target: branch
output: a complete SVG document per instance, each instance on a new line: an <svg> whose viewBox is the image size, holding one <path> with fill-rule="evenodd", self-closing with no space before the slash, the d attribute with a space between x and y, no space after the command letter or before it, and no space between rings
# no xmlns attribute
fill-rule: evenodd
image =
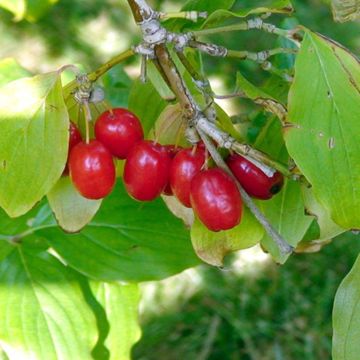
<svg viewBox="0 0 360 360"><path fill-rule="evenodd" d="M184 114L189 122L190 129L192 129L191 125L195 125L198 132L217 165L222 168L234 178L233 175L211 141L208 136L203 130L207 129L211 135L220 145L230 149L236 141L232 138L227 134L222 132L213 124L200 112L200 108L192 96L181 76L166 47L166 43L168 38L168 33L154 44L146 41L149 37L149 34L144 34L144 29L149 29L149 23L153 24L154 31L159 31L162 35L164 30L155 18L150 17L155 13L148 5L145 0L128 0L134 15L135 19L142 29L145 46L153 47L155 55L164 74L168 79L171 88L178 100L184 110ZM260 223L278 246L281 253L286 254L291 253L293 249L271 225L257 207L253 201L244 190L236 179L235 180L245 203ZM249 153L248 147L246 146L247 152Z"/></svg>
<svg viewBox="0 0 360 360"><path fill-rule="evenodd" d="M189 120L195 116L198 110L198 108L179 72L168 51L164 44L160 44L155 46L155 54L162 69L169 82L171 88L175 95L179 99L180 104L184 111L184 116Z"/></svg>

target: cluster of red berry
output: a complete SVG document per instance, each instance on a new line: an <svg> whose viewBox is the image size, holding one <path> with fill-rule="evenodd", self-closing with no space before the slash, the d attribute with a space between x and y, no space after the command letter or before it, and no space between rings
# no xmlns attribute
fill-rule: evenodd
<svg viewBox="0 0 360 360"><path fill-rule="evenodd" d="M153 141L145 140L142 127L138 118L126 109L117 108L101 114L95 124L95 139L87 143L83 142L79 131L72 122L70 128L70 134L68 166L71 178L78 191L85 197L91 199L101 199L110 193L116 181L116 173L113 158L126 159L123 178L126 190L135 199L141 201L149 201L153 200L162 194L169 195L175 195L184 206L191 207L206 227L213 231L217 231L230 229L240 223L242 212L242 199L236 184L232 177L220 168L207 168L207 152L202 142L190 148L183 148L172 145L161 145ZM232 154L227 158L227 164L249 195L261 199L269 199L280 190L283 183L283 177L278 171L270 178L260 169L240 155Z"/></svg>

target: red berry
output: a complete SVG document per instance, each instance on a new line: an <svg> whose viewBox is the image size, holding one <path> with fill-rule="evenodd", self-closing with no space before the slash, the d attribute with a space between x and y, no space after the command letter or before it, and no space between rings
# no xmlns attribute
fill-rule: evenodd
<svg viewBox="0 0 360 360"><path fill-rule="evenodd" d="M72 150L70 154L69 163L70 175L73 183L81 195L89 199L99 199L105 197L111 192L116 180L115 168L112 156L111 154L103 144L96 140L92 140L87 144L82 142L76 145Z"/></svg>
<svg viewBox="0 0 360 360"><path fill-rule="evenodd" d="M72 149L72 148L80 142L82 141L82 137L80 132L76 125L71 121L70 120L69 135L69 153Z"/></svg>
<svg viewBox="0 0 360 360"><path fill-rule="evenodd" d="M281 190L284 181L283 176L280 172L275 172L272 177L267 176L261 169L245 158L237 154L228 156L227 163L233 173L248 194L253 197L264 200L270 199L270 198Z"/></svg>
<svg viewBox="0 0 360 360"><path fill-rule="evenodd" d="M63 175L68 175L69 171L68 167L69 157L71 151L73 147L82 141L81 133L80 132L76 125L71 121L70 120L69 131L69 138L68 151L68 155L67 162L65 168L63 172Z"/></svg>
<svg viewBox="0 0 360 360"><path fill-rule="evenodd" d="M151 141L142 141L134 145L134 146L129 153L125 164L124 173L124 181L127 192L135 199L141 201L151 201L160 195L168 182L171 159L166 148Z"/></svg>
<svg viewBox="0 0 360 360"><path fill-rule="evenodd" d="M187 207L191 207L190 196L190 189L191 181L196 174L201 171L205 161L205 149L202 147L198 147L196 150L191 148L185 149L179 152L175 157L172 162L170 169L170 185L173 193L183 205Z"/></svg>
<svg viewBox="0 0 360 360"><path fill-rule="evenodd" d="M203 223L209 230L214 231L227 230L232 228L239 224L242 216L242 199L234 180L226 173L222 169L216 168L201 171L194 177L191 183L191 204L196 214Z"/></svg>
<svg viewBox="0 0 360 360"><path fill-rule="evenodd" d="M134 114L127 110L122 108L116 108L111 111L106 111L100 115L95 124L94 130L96 139L103 143L114 156L120 159L125 159L133 145L144 138L143 130L140 121Z"/></svg>
<svg viewBox="0 0 360 360"><path fill-rule="evenodd" d="M182 148L174 145L164 145L163 147L166 149L171 159L173 159L176 155L176 154L182 150ZM168 182L164 190L163 189L163 194L169 196L173 195L173 192L170 185L170 181L168 181Z"/></svg>

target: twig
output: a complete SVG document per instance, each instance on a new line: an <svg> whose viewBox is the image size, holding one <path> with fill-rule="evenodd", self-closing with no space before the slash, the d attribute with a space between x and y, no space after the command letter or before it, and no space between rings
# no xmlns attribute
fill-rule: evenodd
<svg viewBox="0 0 360 360"><path fill-rule="evenodd" d="M261 63L265 62L269 57L279 54L296 54L298 50L289 48L278 48L256 52L230 50L222 46L219 46L215 44L202 42L191 40L188 44L189 47L194 48L211 56L218 57L233 57L237 58L241 60L252 60Z"/></svg>
<svg viewBox="0 0 360 360"><path fill-rule="evenodd" d="M263 31L283 37L284 37L296 44L299 48L299 39L296 38L296 30L287 30L278 28L274 25L269 23L264 22L261 18L257 17L257 18L252 19L232 25L206 29L197 30L190 32L194 38L215 34L224 33L224 32L243 31L253 30L255 29Z"/></svg>
<svg viewBox="0 0 360 360"><path fill-rule="evenodd" d="M180 12L162 13L157 14L160 20L164 20L176 18L180 18L190 20L194 22L198 21L198 19L203 19L207 18L208 14L207 12L189 11L184 11Z"/></svg>
<svg viewBox="0 0 360 360"><path fill-rule="evenodd" d="M131 49L121 53L113 58L103 65L94 71L89 73L86 77L90 80L88 81L94 82L97 80L108 71L113 67L128 59L129 58L134 55L133 49L132 51ZM65 100L74 90L77 86L78 85L76 80L73 80L68 84L64 87L63 92Z"/></svg>
<svg viewBox="0 0 360 360"><path fill-rule="evenodd" d="M212 317L211 321L208 332L207 331L207 336L204 343L201 351L197 357L197 360L204 360L208 359L212 349L214 342L215 341L218 329L221 323L221 318L216 314Z"/></svg>

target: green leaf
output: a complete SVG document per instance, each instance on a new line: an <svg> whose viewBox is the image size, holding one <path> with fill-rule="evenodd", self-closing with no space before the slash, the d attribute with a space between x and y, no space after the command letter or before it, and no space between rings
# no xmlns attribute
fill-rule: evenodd
<svg viewBox="0 0 360 360"><path fill-rule="evenodd" d="M238 91L242 91L248 98L252 100L257 104L263 107L267 111L274 114L279 117L279 119L283 120L286 114L286 109L283 103L276 99L274 97L267 93L262 89L249 82L240 72L237 72L236 81L236 87Z"/></svg>
<svg viewBox="0 0 360 360"><path fill-rule="evenodd" d="M58 0L27 0L26 7L26 11L25 18L30 22L34 22L38 20L45 15L48 11Z"/></svg>
<svg viewBox="0 0 360 360"><path fill-rule="evenodd" d="M189 228L193 225L194 221L194 213L192 209L188 208L181 204L179 200L174 196L172 196L160 195L168 209L173 215L182 220L187 228Z"/></svg>
<svg viewBox="0 0 360 360"><path fill-rule="evenodd" d="M275 196L270 200L258 202L259 205L264 214L277 231L280 233L289 244L295 247L302 240L313 220L313 216L305 216L304 204L299 183L294 181L286 180L284 186L280 193ZM276 262L283 264L287 260L288 256L281 255L278 248L272 239L266 234L261 241L262 246L270 253Z"/></svg>
<svg viewBox="0 0 360 360"><path fill-rule="evenodd" d="M302 191L304 199L305 207L308 213L315 216L320 230L319 238L313 240L321 241L325 241L333 238L345 232L346 231L334 223L326 209L319 204L314 197L312 189L302 186Z"/></svg>
<svg viewBox="0 0 360 360"><path fill-rule="evenodd" d="M101 200L89 200L80 195L73 185L69 177L67 176L61 178L51 190L47 196L50 206L60 227L67 232L73 233L81 230L85 225L89 223L101 206Z"/></svg>
<svg viewBox="0 0 360 360"><path fill-rule="evenodd" d="M195 266L200 263L193 251L188 232L182 222L171 215L163 203L161 199L150 203L140 203L133 200L127 195L120 182L111 195L104 200L102 206L92 222L78 234L67 234L59 229L49 207L45 204L32 210L24 216L13 220L8 217L4 212L0 211L0 242L21 242L23 246L36 251L46 249L49 242L70 266L90 277L101 280L109 280L140 281L161 279L177 273L187 268Z"/></svg>
<svg viewBox="0 0 360 360"><path fill-rule="evenodd" d="M126 107L128 106L130 90L131 89L132 81L124 70L122 65L120 64L109 70L106 74L102 76L101 80L106 92L106 97L107 99L113 107Z"/></svg>
<svg viewBox="0 0 360 360"><path fill-rule="evenodd" d="M335 20L340 22L353 21L360 19L360 0L331 0L333 14Z"/></svg>
<svg viewBox="0 0 360 360"><path fill-rule="evenodd" d="M207 11L209 14L219 9L227 9L231 8L235 1L236 0L219 0L215 1L201 0L188 0L182 8L182 11L191 11L189 10L198 11Z"/></svg>
<svg viewBox="0 0 360 360"><path fill-rule="evenodd" d="M95 318L85 302L77 281L69 270L55 258L46 253L36 254L24 251L19 245L8 258L0 263L0 280L2 284L0 288L0 339L2 347L10 359L35 359L39 360L76 359L92 359L91 351L96 341L97 336Z"/></svg>
<svg viewBox="0 0 360 360"><path fill-rule="evenodd" d="M10 245L10 243L8 243L6 239L2 238L0 234L0 261L1 261L7 257L12 251L13 250L13 246Z"/></svg>
<svg viewBox="0 0 360 360"><path fill-rule="evenodd" d="M188 144L184 136L184 132L186 127L186 123L183 117L183 112L181 107L178 103L174 105L168 105L162 112L156 122L152 130L149 135L151 139L156 139L159 143L164 144L176 144L180 146L187 146Z"/></svg>
<svg viewBox="0 0 360 360"><path fill-rule="evenodd" d="M51 6L55 4L59 0L0 0L0 6L12 12L15 16L15 21L23 20L24 18L29 21L33 22L39 19L44 16Z"/></svg>
<svg viewBox="0 0 360 360"><path fill-rule="evenodd" d="M219 105L215 104L214 105L216 112L217 121L218 125L221 129L225 131L238 141L243 142L244 138L241 134L235 127L231 119L227 114Z"/></svg>
<svg viewBox="0 0 360 360"><path fill-rule="evenodd" d="M358 360L360 349L359 335L360 321L360 256L359 256L349 274L344 278L337 291L335 298L333 312L333 350L332 352L333 360Z"/></svg>
<svg viewBox="0 0 360 360"><path fill-rule="evenodd" d="M272 74L266 81L265 81L262 87L263 91L274 99L279 103L283 104L287 104L287 100L288 94L290 87L290 82L286 81L282 78L280 76Z"/></svg>
<svg viewBox="0 0 360 360"><path fill-rule="evenodd" d="M129 100L129 109L136 114L139 118L141 120L145 135L147 135L155 123L162 111L167 106L167 102L161 98L157 91L154 87L150 81L144 84L139 80L134 82L134 83L130 93Z"/></svg>
<svg viewBox="0 0 360 360"><path fill-rule="evenodd" d="M202 260L211 265L218 266L222 266L224 257L231 252L249 248L255 245L260 241L264 234L264 231L262 227L246 208L244 208L241 223L231 230L216 232L209 231L198 219L196 219L191 229L191 235L192 243L196 253Z"/></svg>
<svg viewBox="0 0 360 360"><path fill-rule="evenodd" d="M237 11L229 11L224 8L213 12L207 19L203 25L203 27L209 27L217 23L223 22L225 20L232 17L239 18L243 18L253 14L272 13L292 13L293 9L290 0L259 0L254 2L253 6L246 8L242 8Z"/></svg>
<svg viewBox="0 0 360 360"><path fill-rule="evenodd" d="M31 74L20 65L18 63L14 58L6 58L0 61L0 87L12 81L16 80L20 78L29 76Z"/></svg>
<svg viewBox="0 0 360 360"><path fill-rule="evenodd" d="M24 16L26 9L26 5L25 0L0 0L0 7L2 7L7 10L13 13L15 17L15 21L21 20Z"/></svg>
<svg viewBox="0 0 360 360"><path fill-rule="evenodd" d="M0 360L9 360L8 356L6 354L2 349L0 346Z"/></svg>
<svg viewBox="0 0 360 360"><path fill-rule="evenodd" d="M138 285L134 284L102 283L92 281L90 285L94 295L105 311L109 325L109 332L105 341L105 344L110 353L109 360L130 360L132 346L140 339L141 331L138 321L138 307L140 299L140 295Z"/></svg>
<svg viewBox="0 0 360 360"><path fill-rule="evenodd" d="M226 10L231 8L235 2L235 0L218 0L214 1L204 0L188 0L182 8L181 11L192 11L207 12L209 15L218 10L222 9L226 9ZM181 19L174 19L166 22L166 26L170 28L173 31L180 31L186 26L187 29L194 28L198 28L205 20L200 19L195 23L189 20Z"/></svg>
<svg viewBox="0 0 360 360"><path fill-rule="evenodd" d="M272 117L268 118L265 125L261 130L256 140L254 145L257 149L266 153L272 158L285 164L288 162L289 156L286 149L282 133L282 127L280 121L274 116L270 116Z"/></svg>
<svg viewBox="0 0 360 360"><path fill-rule="evenodd" d="M136 282L161 279L172 275L190 267L196 266L199 262L192 249L188 233L181 221L172 216L160 199L147 203L136 202L127 195L120 182L111 195L104 200L101 208L91 223L78 234L67 235L57 228L50 228L39 231L36 233L46 238L61 257L73 268L89 277L106 281L120 280Z"/></svg>
<svg viewBox="0 0 360 360"><path fill-rule="evenodd" d="M68 127L69 123L68 116L62 95L62 88L59 73L54 72L29 78L24 78L11 82L0 88L0 125L1 129L0 142L0 206L12 217L20 216L28 211L53 187L61 175L66 162L68 146Z"/></svg>
<svg viewBox="0 0 360 360"><path fill-rule="evenodd" d="M330 214L331 218L341 227L345 229L360 228L360 163L359 159L360 149L360 107L355 105L360 103L360 65L357 59L344 49L332 42L311 32L307 32L300 51L296 61L296 76L289 95L289 115L288 120L292 125L285 134L286 145L290 154L301 171L312 185L315 197Z"/></svg>
<svg viewBox="0 0 360 360"><path fill-rule="evenodd" d="M163 99L171 99L175 98L173 93L161 75L158 70L153 63L149 62L148 65L148 74L147 72L148 77L152 84L155 90L160 96Z"/></svg>

